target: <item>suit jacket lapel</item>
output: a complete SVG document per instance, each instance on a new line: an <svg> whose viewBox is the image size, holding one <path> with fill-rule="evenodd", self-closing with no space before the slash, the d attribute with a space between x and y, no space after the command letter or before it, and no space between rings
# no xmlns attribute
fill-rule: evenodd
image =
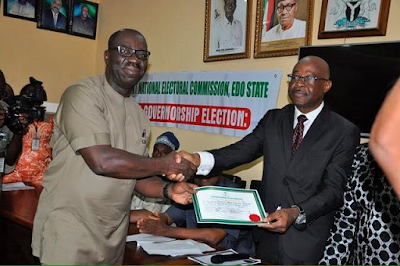
<svg viewBox="0 0 400 266"><path fill-rule="evenodd" d="M285 156L286 164L289 165L291 158L291 151L293 134L293 130L294 112L294 107L292 104L291 107L286 110L286 113L282 122L281 129L282 130L281 135L282 133L283 147Z"/></svg>

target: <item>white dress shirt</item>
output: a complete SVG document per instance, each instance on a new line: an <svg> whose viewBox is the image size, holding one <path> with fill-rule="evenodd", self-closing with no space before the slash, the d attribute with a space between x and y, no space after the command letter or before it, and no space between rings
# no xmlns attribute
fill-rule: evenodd
<svg viewBox="0 0 400 266"><path fill-rule="evenodd" d="M215 164L215 160L214 156L210 152L202 151L197 151L199 152L194 152L199 154L200 158L200 165L197 170L196 174L205 176L209 174L213 168ZM306 114L301 113L298 109L299 108L295 107L294 118L293 129L294 129L298 122L297 117L300 115L304 115L308 118L307 119L304 123L303 139L315 120L322 110L324 106L324 102L322 102L319 107L312 111Z"/></svg>

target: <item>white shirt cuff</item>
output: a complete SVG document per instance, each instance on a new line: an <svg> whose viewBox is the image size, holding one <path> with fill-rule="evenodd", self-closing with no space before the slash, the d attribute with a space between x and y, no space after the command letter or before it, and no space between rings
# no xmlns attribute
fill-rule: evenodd
<svg viewBox="0 0 400 266"><path fill-rule="evenodd" d="M209 153L211 152L200 151L198 152L194 152L200 155L200 165L197 170L196 174L205 176L209 174L213 168L215 164L215 160L213 154Z"/></svg>

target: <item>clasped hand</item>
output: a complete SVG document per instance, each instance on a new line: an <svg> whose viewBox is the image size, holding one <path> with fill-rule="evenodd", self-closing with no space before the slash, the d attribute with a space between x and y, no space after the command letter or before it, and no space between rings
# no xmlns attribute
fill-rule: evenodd
<svg viewBox="0 0 400 266"><path fill-rule="evenodd" d="M197 168L200 164L200 158L198 154L191 154L185 151L180 151L179 153L175 152L172 152L166 156L162 157L167 161L168 165L167 169L169 169L165 175L172 181L181 182L189 180L196 172Z"/></svg>
<svg viewBox="0 0 400 266"><path fill-rule="evenodd" d="M138 227L140 233L149 233L149 234L165 236L169 226L161 220L160 214L156 211L153 215L149 215L148 217L141 219L137 222L137 229Z"/></svg>

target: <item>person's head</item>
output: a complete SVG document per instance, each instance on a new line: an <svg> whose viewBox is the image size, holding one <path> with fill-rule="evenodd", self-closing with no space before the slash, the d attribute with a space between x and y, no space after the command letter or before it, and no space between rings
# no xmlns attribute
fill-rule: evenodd
<svg viewBox="0 0 400 266"><path fill-rule="evenodd" d="M226 18L227 18L231 23L233 19L233 15L236 9L237 5L237 1L235 0L224 0L224 9Z"/></svg>
<svg viewBox="0 0 400 266"><path fill-rule="evenodd" d="M55 13L59 13L62 7L62 0L53 0L51 6L52 11Z"/></svg>
<svg viewBox="0 0 400 266"><path fill-rule="evenodd" d="M159 158L179 149L180 144L178 140L172 132L166 132L162 134L156 139L156 141L153 150L152 157L155 158Z"/></svg>
<svg viewBox="0 0 400 266"><path fill-rule="evenodd" d="M138 31L131 29L124 29L116 32L109 37L108 48L104 53L104 58L106 65L106 77L108 82L116 91L125 96L129 96L133 88L143 77L147 69L150 52L147 51L147 43L145 37Z"/></svg>
<svg viewBox="0 0 400 266"><path fill-rule="evenodd" d="M86 19L87 19L89 11L88 7L86 5L82 5L81 10L81 18L85 20Z"/></svg>
<svg viewBox="0 0 400 266"><path fill-rule="evenodd" d="M289 83L288 92L290 98L293 104L303 113L307 113L319 107L323 100L325 92L328 92L333 83L329 80L330 76L330 71L328 63L321 58L314 56L308 56L303 58L294 66Z"/></svg>
<svg viewBox="0 0 400 266"><path fill-rule="evenodd" d="M290 29L293 24L298 7L298 5L297 0L278 0L276 10L278 19L280 26L280 27L284 30Z"/></svg>
<svg viewBox="0 0 400 266"><path fill-rule="evenodd" d="M26 84L21 90L20 92L20 96L27 99L30 99L30 101L35 100L35 102L32 102L33 106L37 107L41 106L43 102L39 101L36 101L37 98L42 99L40 100L46 101L47 99L47 95L42 85L42 82L37 80L32 77L30 77L30 83ZM38 87L35 86L40 86Z"/></svg>
<svg viewBox="0 0 400 266"><path fill-rule="evenodd" d="M10 98L14 96L14 92L11 86L7 83L6 83L4 91L2 97L6 98Z"/></svg>
<svg viewBox="0 0 400 266"><path fill-rule="evenodd" d="M14 93L10 85L6 83L5 77L2 71L0 69L0 100L6 100L6 99L11 97L14 96Z"/></svg>
<svg viewBox="0 0 400 266"><path fill-rule="evenodd" d="M213 186L218 185L223 177L221 172L219 171L211 171L207 176L195 175L193 179L193 182L197 185L201 187L204 186Z"/></svg>
<svg viewBox="0 0 400 266"><path fill-rule="evenodd" d="M18 3L22 5L25 5L27 2L27 0L18 0Z"/></svg>
<svg viewBox="0 0 400 266"><path fill-rule="evenodd" d="M4 74L0 69L0 90L4 90L6 86L6 82Z"/></svg>

